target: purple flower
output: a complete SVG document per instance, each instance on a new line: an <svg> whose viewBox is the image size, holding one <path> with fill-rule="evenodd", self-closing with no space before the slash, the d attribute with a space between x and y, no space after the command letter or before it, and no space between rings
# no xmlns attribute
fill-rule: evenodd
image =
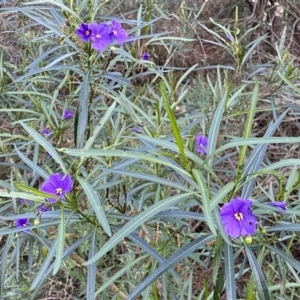
<svg viewBox="0 0 300 300"><path fill-rule="evenodd" d="M274 202L267 202L267 204L271 205L277 208L284 210L286 210L286 202L278 202L272 201Z"/></svg>
<svg viewBox="0 0 300 300"><path fill-rule="evenodd" d="M15 222L16 227L20 228L21 227L25 227L29 225L30 225L29 220L28 218L20 218L22 219L17 219ZM30 230L21 230L24 232L28 232Z"/></svg>
<svg viewBox="0 0 300 300"><path fill-rule="evenodd" d="M52 158L51 154L48 152L46 152L47 159L48 157L49 159Z"/></svg>
<svg viewBox="0 0 300 300"><path fill-rule="evenodd" d="M91 36L92 44L92 48L96 50L103 51L107 45L111 44L112 42L111 30L109 26L107 24L103 23L97 24L98 23L93 23L89 26L92 30L92 38Z"/></svg>
<svg viewBox="0 0 300 300"><path fill-rule="evenodd" d="M47 136L48 135L52 135L52 133L50 129L46 128L45 128L40 132L44 135Z"/></svg>
<svg viewBox="0 0 300 300"><path fill-rule="evenodd" d="M32 200L26 200L22 198L20 198L20 202L22 205L26 205L30 206L33 202Z"/></svg>
<svg viewBox="0 0 300 300"><path fill-rule="evenodd" d="M150 60L151 56L149 53L148 53L144 53L141 55L141 59L149 61L147 60Z"/></svg>
<svg viewBox="0 0 300 300"><path fill-rule="evenodd" d="M78 29L76 30L77 36L78 34L81 38L83 42L87 42L91 39L92 33L92 29L89 24L86 24L82 23Z"/></svg>
<svg viewBox="0 0 300 300"><path fill-rule="evenodd" d="M122 28L122 26L118 21L114 20L112 22L111 32L111 36L120 44L121 44L127 40L128 38L126 31Z"/></svg>
<svg viewBox="0 0 300 300"><path fill-rule="evenodd" d="M61 199L59 200L64 200L65 196L65 194L71 191L73 187L73 181L70 175L64 175L59 173L55 173L50 176L49 179L44 182L41 187L41 191L46 192L44 193L52 194L57 196ZM47 200L51 203L56 203L58 199L52 198L47 198Z"/></svg>
<svg viewBox="0 0 300 300"><path fill-rule="evenodd" d="M73 118L73 114L71 110L67 109L66 109L63 115L63 120L65 120Z"/></svg>
<svg viewBox="0 0 300 300"><path fill-rule="evenodd" d="M208 139L205 137L201 135L197 135L199 136L196 136L195 143L195 149L198 153L202 154L206 154L207 153Z"/></svg>
<svg viewBox="0 0 300 300"><path fill-rule="evenodd" d="M229 202L225 204L221 209L220 215L224 230L230 237L236 238L240 236L240 235L245 236L253 235L255 233L257 220L251 210L251 207L253 203L251 200L239 198L234 198Z"/></svg>

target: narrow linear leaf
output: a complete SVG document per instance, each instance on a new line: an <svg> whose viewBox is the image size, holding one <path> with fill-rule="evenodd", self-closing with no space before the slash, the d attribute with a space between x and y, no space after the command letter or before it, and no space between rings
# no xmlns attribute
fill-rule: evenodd
<svg viewBox="0 0 300 300"><path fill-rule="evenodd" d="M64 216L65 218L63 206L62 208L61 206L60 220L60 224L59 224L57 233L58 233L57 237L56 256L55 262L54 264L53 275L54 275L60 270L64 248L65 236L65 221Z"/></svg>
<svg viewBox="0 0 300 300"><path fill-rule="evenodd" d="M55 195L46 193L38 190L32 187L30 187L26 185L14 182L14 186L18 189L22 191L27 192L26 194L24 193L19 193L15 192L11 193L6 193L6 197L10 197L12 196L17 198L21 198L28 199L28 200L32 199L33 195L38 197L47 198L55 198L59 200L59 199L60 198ZM3 192L0 192L0 196L1 194Z"/></svg>
<svg viewBox="0 0 300 300"><path fill-rule="evenodd" d="M137 296L148 287L158 278L167 271L175 265L176 263L181 261L190 254L194 251L202 247L215 238L215 236L210 234L199 238L187 244L177 251L153 272L128 296L127 300L132 300L136 299Z"/></svg>
<svg viewBox="0 0 300 300"><path fill-rule="evenodd" d="M162 256L152 247L145 241L136 234L135 233L131 233L128 237L130 239L136 244L144 250L156 260L160 263L161 263L165 262L165 258ZM172 269L169 270L169 271L173 276L175 278L179 279L179 275Z"/></svg>
<svg viewBox="0 0 300 300"><path fill-rule="evenodd" d="M103 291L105 291L109 285L113 283L125 273L133 267L137 265L140 261L146 258L148 256L141 256L131 261L133 262L128 263L120 270L116 273L110 278L106 280L103 283L100 288L96 291L95 296L95 297Z"/></svg>
<svg viewBox="0 0 300 300"><path fill-rule="evenodd" d="M211 208L211 209L215 209L216 207L219 203L223 203L223 201L228 194L234 189L235 185L235 183L233 182L229 182L223 187L219 190L218 191L213 197L210 202Z"/></svg>
<svg viewBox="0 0 300 300"><path fill-rule="evenodd" d="M225 276L226 298L229 300L235 300L236 298L236 291L235 272L235 268L233 254L233 250L232 246L226 243L224 243L224 256L225 272Z"/></svg>
<svg viewBox="0 0 300 300"><path fill-rule="evenodd" d="M299 272L300 272L300 262L295 259L289 255L288 257L288 255L277 248L270 245L266 243L262 243L263 245L271 251L272 251L277 255L282 258L285 262L289 264Z"/></svg>
<svg viewBox="0 0 300 300"><path fill-rule="evenodd" d="M228 88L226 88L215 112L214 115L210 128L208 138L208 144L207 155L209 158L207 162L207 164L211 169L213 164L213 159L212 155L215 151L216 149L216 145L221 122L225 105L228 98L229 91Z"/></svg>
<svg viewBox="0 0 300 300"><path fill-rule="evenodd" d="M210 205L210 200L207 192L207 188L205 185L204 180L201 173L198 169L194 169L193 168L192 173L199 187L201 194L201 200L203 211L207 224L214 235L217 235L215 228L212 212Z"/></svg>
<svg viewBox="0 0 300 300"><path fill-rule="evenodd" d="M80 100L79 110L78 117L77 131L76 144L77 148L82 149L84 144L85 134L87 126L88 118L88 104L89 98L90 78L90 72L88 72L88 73L84 75L84 78L81 89Z"/></svg>
<svg viewBox="0 0 300 300"><path fill-rule="evenodd" d="M76 241L76 242L66 249L64 251L62 256L62 260L69 256L86 240L92 235L90 234L89 234L85 236ZM42 276L39 278L40 280L36 282L35 290L39 290L43 283L48 277L54 268L55 263L54 261L44 273L44 276ZM54 250L55 252L55 249Z"/></svg>
<svg viewBox="0 0 300 300"><path fill-rule="evenodd" d="M54 257L57 245L58 239L56 238L52 243L52 245L48 253L46 258L40 267L38 272L29 289L29 291L33 291L38 285L40 282L44 280L46 270L47 270L50 265L52 260Z"/></svg>
<svg viewBox="0 0 300 300"><path fill-rule="evenodd" d="M126 237L142 224L148 220L159 212L165 209L166 207L174 205L179 202L195 194L193 193L188 193L184 194L178 195L173 196L154 204L138 215L136 216L123 227L106 242L95 256L84 264L82 265L88 265L94 262L99 259L111 249L119 243L122 239Z"/></svg>
<svg viewBox="0 0 300 300"><path fill-rule="evenodd" d="M245 244L245 248L248 259L256 285L256 287L258 295L258 299L263 300L271 300L266 281L264 277L260 266L253 252L249 246Z"/></svg>
<svg viewBox="0 0 300 300"><path fill-rule="evenodd" d="M101 119L100 123L95 128L93 132L93 134L89 139L86 144L84 148L84 150L87 150L92 147L92 146L100 131L107 122L109 118L110 118L112 113L113 113L116 106L117 102L113 102L109 108Z"/></svg>
<svg viewBox="0 0 300 300"><path fill-rule="evenodd" d="M92 187L85 179L78 177L77 179L86 194L88 200L95 213L96 217L106 233L110 236L111 236L111 230L107 219L104 211L101 204L101 201L98 195L94 190Z"/></svg>
<svg viewBox="0 0 300 300"><path fill-rule="evenodd" d="M15 150L19 157L31 168L33 172L35 172L43 178L45 179L45 180L49 178L49 174L36 164L28 158L14 145Z"/></svg>
<svg viewBox="0 0 300 300"><path fill-rule="evenodd" d="M270 227L266 229L266 232L284 231L299 232L300 230L300 224L286 223L284 224L282 224L275 226Z"/></svg>
<svg viewBox="0 0 300 300"><path fill-rule="evenodd" d="M173 111L169 102L168 95L167 97L166 91L166 87L163 80L161 80L160 86L160 90L165 108L167 112L169 119L172 131L178 147L180 153L183 160L185 166L187 162L184 150L184 146L179 128Z"/></svg>
<svg viewBox="0 0 300 300"><path fill-rule="evenodd" d="M31 135L33 139L45 149L51 156L60 166L65 174L67 174L67 170L64 164L64 163L53 146L40 134L26 124L20 121L20 123L27 132Z"/></svg>
<svg viewBox="0 0 300 300"><path fill-rule="evenodd" d="M95 298L95 294L96 277L97 269L97 263L95 262L87 267L87 286L86 290L87 292L86 299L89 300L94 300ZM97 251L97 228L95 228L92 235L91 234L91 239L88 258L90 258L89 259L93 257Z"/></svg>

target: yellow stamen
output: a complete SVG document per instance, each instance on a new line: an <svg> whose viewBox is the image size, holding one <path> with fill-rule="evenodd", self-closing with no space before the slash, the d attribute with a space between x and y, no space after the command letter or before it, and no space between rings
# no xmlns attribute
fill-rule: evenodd
<svg viewBox="0 0 300 300"><path fill-rule="evenodd" d="M238 212L239 213L235 213L234 216L236 219L236 220L240 221L243 220L243 214Z"/></svg>
<svg viewBox="0 0 300 300"><path fill-rule="evenodd" d="M57 188L56 191L57 196L58 195L62 195L62 191L63 193L62 188Z"/></svg>

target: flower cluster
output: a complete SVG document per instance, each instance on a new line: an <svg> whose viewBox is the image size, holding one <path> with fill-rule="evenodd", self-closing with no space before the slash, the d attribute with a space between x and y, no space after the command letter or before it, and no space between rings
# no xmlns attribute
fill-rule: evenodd
<svg viewBox="0 0 300 300"><path fill-rule="evenodd" d="M77 35L80 37L83 42L87 42L92 41L92 48L96 50L102 51L115 40L120 44L128 40L127 32L123 29L121 24L117 21L113 19L111 26L105 23L86 23L88 24L82 23L76 31Z"/></svg>
<svg viewBox="0 0 300 300"><path fill-rule="evenodd" d="M41 191L46 193L51 194L56 197L58 196L61 201L65 200L65 195L71 191L73 187L73 181L70 175L65 175L58 173L50 175L49 179L44 182L41 187ZM22 228L30 225L29 218L21 218L17 219L15 223L16 227ZM49 210L49 205L45 204L40 204L38 207L38 213L42 213ZM20 199L20 203L23 205L31 205L33 201L29 200ZM48 203L57 203L57 198L47 198ZM30 230L23 229L22 232L27 232Z"/></svg>

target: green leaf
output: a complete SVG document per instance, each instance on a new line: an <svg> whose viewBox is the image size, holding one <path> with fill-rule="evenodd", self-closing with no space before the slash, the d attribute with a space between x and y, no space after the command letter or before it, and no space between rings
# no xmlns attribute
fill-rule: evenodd
<svg viewBox="0 0 300 300"><path fill-rule="evenodd" d="M245 248L248 259L256 285L257 292L258 294L258 299L263 300L269 300L271 299L269 293L267 284L262 272L262 271L254 254L249 246L245 244Z"/></svg>
<svg viewBox="0 0 300 300"><path fill-rule="evenodd" d="M81 88L80 100L78 118L77 122L78 122L77 128L76 145L77 148L82 149L84 145L85 139L85 134L87 127L91 125L89 124L88 123L88 108L89 102L90 82L90 70L88 73L84 75L84 79Z"/></svg>
<svg viewBox="0 0 300 300"><path fill-rule="evenodd" d="M178 195L173 196L154 204L138 215L131 220L115 234L110 238L108 242L105 243L97 254L91 259L82 265L88 265L93 263L99 259L111 249L119 243L122 239L126 237L142 224L148 220L153 216L159 212L170 206L174 205L179 202L195 194L193 193L188 193L184 194Z"/></svg>
<svg viewBox="0 0 300 300"><path fill-rule="evenodd" d="M14 145L15 150L19 157L32 169L33 173L34 176L35 174L35 172L41 176L41 177L45 179L45 180L49 178L49 174L44 170L32 161L27 157Z"/></svg>
<svg viewBox="0 0 300 300"><path fill-rule="evenodd" d="M49 266L50 266L51 262L53 259L54 258L58 240L57 237L52 243L51 247L47 254L47 257L39 268L39 270L29 289L29 291L33 291L44 278L45 273Z"/></svg>
<svg viewBox="0 0 300 300"><path fill-rule="evenodd" d="M220 125L222 121L223 112L225 107L226 102L228 98L228 94L229 92L228 87L227 87L222 96L221 101L220 101L216 110L213 115L213 119L210 128L208 138L208 144L207 153L208 159L207 164L209 168L212 168L213 160L213 154L215 153L217 140L219 132L220 132Z"/></svg>
<svg viewBox="0 0 300 300"><path fill-rule="evenodd" d="M87 150L92 147L95 140L98 136L100 131L106 124L108 120L111 116L115 109L116 105L117 102L113 102L109 108L101 119L99 123L94 129L92 136L89 138L84 147L84 150Z"/></svg>
<svg viewBox="0 0 300 300"><path fill-rule="evenodd" d="M87 290L86 299L89 300L94 300L95 298L95 288L97 272L97 264L95 261L92 265L91 263L87 268L87 283L86 292ZM91 238L89 252L88 258L90 259L91 258L96 254L97 250L97 228L94 228L93 235L92 233Z"/></svg>
<svg viewBox="0 0 300 300"><path fill-rule="evenodd" d="M132 270L131 268L137 265L142 260L143 260L149 256L141 256L139 257L133 260L133 261L129 263L126 263L124 267L117 272L110 278L106 279L101 286L96 292L94 296L96 297L97 295L106 290L109 286L110 285L115 283L117 279L121 277L124 274L131 271ZM118 299L117 297L116 299Z"/></svg>
<svg viewBox="0 0 300 300"><path fill-rule="evenodd" d="M289 264L299 272L300 272L300 265L299 261L295 259L290 255L288 255L277 248L270 245L266 243L263 243L263 245L271 251L272 251L277 255L282 258L285 262Z"/></svg>
<svg viewBox="0 0 300 300"><path fill-rule="evenodd" d="M84 191L90 204L94 211L99 222L103 228L106 233L110 236L111 236L111 230L104 211L101 204L101 201L98 195L94 190L93 188L85 179L78 177L77 179Z"/></svg>
<svg viewBox="0 0 300 300"><path fill-rule="evenodd" d="M65 224L64 213L64 209L65 208L61 207L60 212L60 223L58 227L57 243L56 250L56 257L54 265L53 274L54 275L60 270L64 248L65 238Z"/></svg>
<svg viewBox="0 0 300 300"><path fill-rule="evenodd" d="M161 255L145 241L136 234L135 233L131 233L128 237L130 239L138 246L142 249L144 250L150 255L157 261L161 264L161 263L165 262L165 258ZM172 269L169 270L169 271L173 276L174 278L178 279L180 278L178 274Z"/></svg>
<svg viewBox="0 0 300 300"><path fill-rule="evenodd" d="M215 228L214 220L213 220L211 207L210 204L210 200L208 195L207 188L204 182L204 180L201 173L198 169L192 169L192 174L198 184L201 194L201 198L200 196L203 211L207 224L214 235L217 235Z"/></svg>
<svg viewBox="0 0 300 300"><path fill-rule="evenodd" d="M235 267L234 263L233 250L232 246L226 243L224 243L224 254L225 274L225 278L226 296L228 300L235 300L236 298L236 292L235 271Z"/></svg>
<svg viewBox="0 0 300 300"><path fill-rule="evenodd" d="M161 80L160 86L160 90L165 108L168 115L172 131L175 139L184 164L185 166L187 163L186 157L185 155L184 146L179 128L173 111L169 102L168 95L167 97L166 91L166 87L163 80Z"/></svg>
<svg viewBox="0 0 300 300"><path fill-rule="evenodd" d="M21 198L29 200L33 199L32 196L33 195L44 198L54 198L58 200L59 200L59 197L57 195L51 194L46 193L38 190L32 187L22 184L14 182L14 186L18 189L22 191L27 192L26 194L24 193L19 193L15 192L11 193L6 193L7 195L6 197L13 197L11 196L8 195L14 195L12 196L18 198ZM1 196L1 191L0 194Z"/></svg>
<svg viewBox="0 0 300 300"><path fill-rule="evenodd" d="M217 278L220 272L221 261L222 259L223 241L220 235L218 233L214 246L214 252L213 269L213 273L212 277L213 279L213 283L216 285ZM223 284L221 289L222 291L223 289Z"/></svg>
<svg viewBox="0 0 300 300"><path fill-rule="evenodd" d="M32 137L36 142L42 146L61 167L63 172L66 174L68 173L63 161L62 160L53 146L40 134L26 124L21 121L19 122L23 127Z"/></svg>
<svg viewBox="0 0 300 300"><path fill-rule="evenodd" d="M163 274L175 265L176 263L181 261L195 250L199 249L215 238L215 236L208 234L197 239L187 244L181 248L177 251L162 264L153 272L128 296L127 300L134 300L144 290Z"/></svg>

